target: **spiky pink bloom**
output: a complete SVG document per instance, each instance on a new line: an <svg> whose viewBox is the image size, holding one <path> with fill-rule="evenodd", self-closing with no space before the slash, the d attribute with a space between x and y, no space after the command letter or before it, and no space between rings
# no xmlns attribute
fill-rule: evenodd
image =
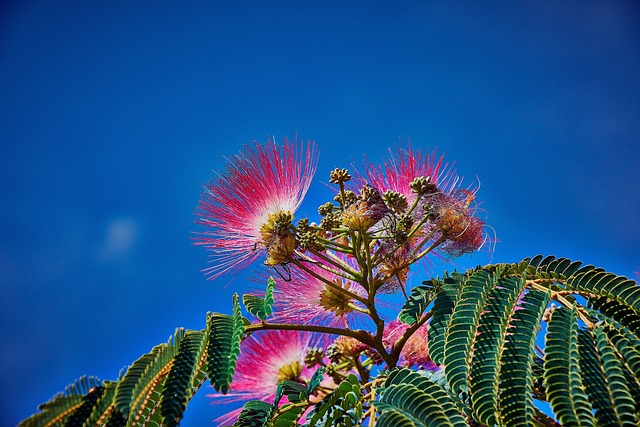
<svg viewBox="0 0 640 427"><path fill-rule="evenodd" d="M425 324L415 331L411 337L405 343L401 352L400 363L409 367L414 366L419 366L423 368L432 370L437 369L437 365L432 362L428 354L427 343L427 335L428 329ZM383 342L386 347L391 348L405 333L410 326L397 320L393 320L386 324L383 336Z"/></svg>
<svg viewBox="0 0 640 427"><path fill-rule="evenodd" d="M225 395L216 393L208 395L212 400L212 404L223 404L234 402L253 400L262 400L268 403L273 403L278 383L286 379L304 383L309 381L316 368L308 369L305 364L305 357L309 348L326 347L326 340L322 335L299 331L269 330L255 332L242 342L241 349L231 387L232 393ZM241 410L234 410L214 420L221 425L232 424Z"/></svg>
<svg viewBox="0 0 640 427"><path fill-rule="evenodd" d="M265 254L266 248L261 231L262 226L266 223L270 216L282 212L294 213L300 205L308 189L316 169L317 159L317 151L314 143L310 141L306 145L286 139L279 147L272 138L262 145L256 143L245 146L242 152L226 160L225 170L205 186L205 190L199 202L196 214L198 223L203 225L205 229L197 239L196 244L203 246L211 251L211 266L205 270L212 279L246 266Z"/></svg>
<svg viewBox="0 0 640 427"><path fill-rule="evenodd" d="M366 296L366 292L358 283L345 279L322 268L312 263L304 263L311 272L296 268L291 268L291 275L288 280L276 279L277 285L275 289L275 305L272 320L278 322L301 324L317 324L329 326L353 326L356 319L361 313L347 306L350 303L360 307L360 303L347 297L343 299L338 291L329 287L323 279L333 283L359 296ZM348 263L346 257L343 262Z"/></svg>
<svg viewBox="0 0 640 427"><path fill-rule="evenodd" d="M381 166L365 161L364 166L364 174L357 170L354 174L354 182L358 185L364 180L382 193L388 190L394 191L404 195L410 204L416 197L409 186L416 177L428 177L441 191L446 193L453 189L458 182L458 178L448 163L443 163L443 156L438 157L435 152L427 152L423 154L420 149L414 150L410 142L406 149L389 150L390 156Z"/></svg>
<svg viewBox="0 0 640 427"><path fill-rule="evenodd" d="M424 234L428 234L437 227L430 240L435 241L444 236L444 241L433 254L438 257L455 257L478 250L488 239L484 232L485 221L478 217L475 196L477 189L459 189L460 179L450 165L444 162L443 156L438 157L435 152L423 154L419 148L415 151L409 142L406 149L389 150L391 155L381 166L369 163L364 164L365 174L356 171L355 176L360 178L353 181L366 181L382 193L388 190L394 191L405 196L410 206L418 196L412 190L410 185L415 178L423 176L437 186L438 192L426 195L424 199L425 205L417 207L413 214L416 220L425 215L430 215L436 221L425 224Z"/></svg>

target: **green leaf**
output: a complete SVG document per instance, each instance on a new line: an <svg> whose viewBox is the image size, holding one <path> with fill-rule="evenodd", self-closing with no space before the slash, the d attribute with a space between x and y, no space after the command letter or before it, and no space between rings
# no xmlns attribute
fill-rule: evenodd
<svg viewBox="0 0 640 427"><path fill-rule="evenodd" d="M271 414L272 409L272 405L259 400L253 400L245 403L236 423L233 424L233 427L262 427L266 426Z"/></svg>
<svg viewBox="0 0 640 427"><path fill-rule="evenodd" d="M521 299L521 301L513 314L504 341L504 349L500 360L501 364L499 374L500 388L499 392L500 424L506 426L521 426L532 425L535 414L532 396L533 383L532 366L535 354L535 342L541 319L549 299L549 294L536 290L529 290Z"/></svg>
<svg viewBox="0 0 640 427"><path fill-rule="evenodd" d="M455 427L466 427L467 423L465 417L460 413L464 412L470 414L469 408L465 407L457 398L453 396L447 388L439 383L436 378L442 371L435 372L429 371L413 371L405 368L392 371L385 383L385 387L392 385L400 385L404 384L413 385L436 400L440 409L449 421Z"/></svg>
<svg viewBox="0 0 640 427"><path fill-rule="evenodd" d="M207 352L207 373L214 388L225 395L229 389L235 370L237 359L240 352L240 345L245 328L239 305L237 293L233 295L233 316L217 314L210 315L208 321L208 328L210 331L210 337Z"/></svg>
<svg viewBox="0 0 640 427"><path fill-rule="evenodd" d="M270 315L272 314L272 308L274 301L273 294L276 283L272 276L270 277L267 284L264 298L258 296L247 294L243 295L243 303L245 304L247 311L258 318L263 321Z"/></svg>
<svg viewBox="0 0 640 427"><path fill-rule="evenodd" d="M455 305L458 293L461 285L466 278L466 276L455 273L449 277L445 277L441 282L439 286L439 291L434 299L433 314L429 324L429 332L427 340L429 355L433 362L439 365L443 363L444 357L444 349L446 336L445 332Z"/></svg>
<svg viewBox="0 0 640 427"><path fill-rule="evenodd" d="M616 416L620 421L621 425L636 425L637 420L634 414L634 403L629 391L622 369L620 361L616 356L615 352L608 340L606 333L602 325L598 324L593 331L597 348L606 379L606 383Z"/></svg>
<svg viewBox="0 0 640 427"><path fill-rule="evenodd" d="M606 379L593 337L590 331L586 330L578 330L578 344L580 359L580 366L583 377L583 381L591 403L595 411L595 416L599 425L608 426L618 426L622 423L615 413L613 401L606 383Z"/></svg>
<svg viewBox="0 0 640 427"><path fill-rule="evenodd" d="M412 384L392 384L386 387L381 394L379 402L375 402L374 404L381 414L376 424L379 427L395 427L399 421L401 425L413 425L417 427L437 427L441 426L454 427L442 409L437 400L424 391ZM413 424L407 424L410 420Z"/></svg>
<svg viewBox="0 0 640 427"><path fill-rule="evenodd" d="M307 395L311 395L315 390L321 383L324 377L324 373L326 372L326 368L323 366L319 366L309 381L307 388Z"/></svg>
<svg viewBox="0 0 640 427"><path fill-rule="evenodd" d="M98 386L90 389L87 394L83 396L81 405L69 416L64 424L64 427L82 427L84 423L90 416L94 407L103 394L105 389L103 386Z"/></svg>
<svg viewBox="0 0 640 427"><path fill-rule="evenodd" d="M473 339L475 335L479 317L483 310L485 300L495 284L495 274L485 270L478 270L470 276L461 289L446 332L444 355L445 374L452 390L456 394L461 391L468 394L467 380L470 354Z"/></svg>
<svg viewBox="0 0 640 427"><path fill-rule="evenodd" d="M359 425L360 420L362 417L362 394L359 381L355 375L349 374L346 379L342 381L334 391L324 397L322 401L316 404L312 410L307 415L307 423L309 427L331 427L337 425L348 427Z"/></svg>
<svg viewBox="0 0 640 427"><path fill-rule="evenodd" d="M188 331L180 343L178 352L165 381L160 405L160 409L165 425L169 427L176 427L182 417L188 401L193 393L193 380L206 347L207 338L207 334L199 331Z"/></svg>
<svg viewBox="0 0 640 427"><path fill-rule="evenodd" d="M19 423L17 427L45 427L57 425L63 425L63 421L71 414L80 408L87 408L82 406L88 401L84 399L93 389L102 388L102 384L100 380L94 377L81 377L73 383L66 387L64 393L58 393L49 401L38 406L40 412L33 415Z"/></svg>
<svg viewBox="0 0 640 427"><path fill-rule="evenodd" d="M472 404L477 420L487 425L493 425L497 424L500 361L504 350L505 335L518 297L524 289L524 279L512 277L498 279L495 287L490 291L482 314L479 319L475 341L473 345L473 356L469 371L470 395Z"/></svg>
<svg viewBox="0 0 640 427"><path fill-rule="evenodd" d="M573 276L567 280L566 287L572 290L589 292L598 294L609 298L632 308L636 313L640 312L640 288L634 281L622 276L617 275L599 270L593 270Z"/></svg>
<svg viewBox="0 0 640 427"><path fill-rule="evenodd" d="M610 299L606 297L601 297L597 298L589 298L589 304L592 309L597 311L609 318L613 319L623 325L635 334L636 339L640 339L640 315L632 308L626 305ZM601 321L604 317L597 316Z"/></svg>
<svg viewBox="0 0 640 427"><path fill-rule="evenodd" d="M544 361L544 376L548 399L553 411L563 425L588 426L595 426L595 421L592 415L592 407L588 400L579 363L578 342L578 318L576 310L569 310L563 307L558 307L553 313L548 325L546 340L546 351Z"/></svg>
<svg viewBox="0 0 640 427"><path fill-rule="evenodd" d="M129 418L131 405L137 400L139 393L146 389L149 391L147 386L172 359L175 354L174 346L170 344L162 344L153 348L151 352L142 356L131 365L124 376L118 383L115 392L114 398L115 410L121 412L128 420ZM135 418L132 415L131 419Z"/></svg>
<svg viewBox="0 0 640 427"><path fill-rule="evenodd" d="M411 325L417 322L426 308L432 301L437 291L438 282L435 279L430 281L426 281L412 289L410 296L402 308L398 315L398 319L403 322Z"/></svg>

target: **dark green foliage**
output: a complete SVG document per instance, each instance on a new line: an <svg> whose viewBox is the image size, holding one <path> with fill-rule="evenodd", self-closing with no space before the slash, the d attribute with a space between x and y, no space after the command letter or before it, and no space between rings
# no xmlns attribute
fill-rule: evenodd
<svg viewBox="0 0 640 427"><path fill-rule="evenodd" d="M549 299L549 295L538 290L530 290L522 299L518 309L513 313L504 343L505 348L501 357L499 403L501 421L504 426L524 426L533 424L534 409L531 395L533 386L532 365L535 352L535 342L541 317Z"/></svg>
<svg viewBox="0 0 640 427"><path fill-rule="evenodd" d="M448 391L428 378L416 372L405 369L395 371L390 374L381 392L379 401L374 404L381 414L376 426L391 427L397 425L423 426L428 427L432 426L463 427L467 426L466 420L457 409L453 398Z"/></svg>
<svg viewBox="0 0 640 427"><path fill-rule="evenodd" d="M86 395L83 396L81 405L69 416L64 424L64 427L82 427L85 421L90 417L93 408L96 403L103 395L105 388L102 386L96 386L89 390Z"/></svg>
<svg viewBox="0 0 640 427"><path fill-rule="evenodd" d="M263 321L272 313L272 307L274 302L273 293L276 282L271 276L268 281L265 293L265 297L261 297L248 294L243 295L243 302L247 310L250 313Z"/></svg>
<svg viewBox="0 0 640 427"><path fill-rule="evenodd" d="M446 335L444 353L445 374L452 390L456 393L463 392L468 393L467 378L472 344L476 331L479 317L484 307L484 302L488 294L495 285L495 275L485 270L479 270L471 275L465 282L460 290L455 307L450 319Z"/></svg>
<svg viewBox="0 0 640 427"><path fill-rule="evenodd" d="M640 337L640 315L632 308L627 305L609 299L605 297L589 298L589 306L593 309L625 326L638 337Z"/></svg>
<svg viewBox="0 0 640 427"><path fill-rule="evenodd" d="M446 379L442 374L442 371L437 372L425 371L416 372L408 369L397 369L391 372L385 383L385 387L394 386L413 386L432 397L437 403L438 407L454 427L463 427L467 425L465 418L462 413L466 410L458 399L451 394Z"/></svg>
<svg viewBox="0 0 640 427"><path fill-rule="evenodd" d="M243 408L234 427L262 427L266 426L277 427L290 427L298 424L298 420L306 408L304 404L322 380L325 367L320 367L313 375L308 385L289 380L285 380L279 383L277 387L275 399L273 404L257 400L247 402ZM290 404L279 405L284 395L289 400Z"/></svg>
<svg viewBox="0 0 640 427"><path fill-rule="evenodd" d="M237 358L240 352L240 345L245 328L238 301L238 296L234 293L233 302L233 316L218 314L209 315L208 324L210 332L210 338L207 350L207 374L214 388L224 394L228 392L235 370Z"/></svg>
<svg viewBox="0 0 640 427"><path fill-rule="evenodd" d="M550 425L553 421L535 408L534 399L548 400L557 420L565 426L603 426L638 425L640 412L640 288L635 282L582 263L562 258L537 256L515 264L496 264L431 280L415 288L398 316L404 323L415 324L431 305L428 339L430 358L446 370L430 371L395 369L364 385L352 373L332 391L320 386L326 368L320 367L306 384L285 380L278 385L275 402L247 402L236 426L295 427L307 409L306 426L354 426L368 423L373 413L377 426L446 426L489 425L505 426ZM248 321L242 317L238 296L234 294L232 315L208 314L206 330L198 331L178 329L172 338L136 360L118 380L101 382L92 378L82 378L39 408L40 412L20 423L19 427L80 426L177 426L187 404L207 378L222 393L229 391ZM269 281L265 297L243 298L249 312L265 320L272 309L273 280ZM543 361L536 353L536 335L547 323ZM324 398L314 405L310 400L317 393ZM548 309L549 297L560 307Z"/></svg>
<svg viewBox="0 0 640 427"><path fill-rule="evenodd" d="M577 274L569 278L566 285L568 289L587 292L606 297L619 303L630 307L637 313L640 309L640 287L633 281L623 276L618 276L612 273L597 270L593 270Z"/></svg>
<svg viewBox="0 0 640 427"><path fill-rule="evenodd" d="M160 409L166 426L172 427L177 426L182 417L188 401L193 391L192 386L193 379L196 373L197 365L201 358L205 349L207 338L207 334L202 332L194 331L188 331L180 343L179 349L165 382L160 405Z"/></svg>
<svg viewBox="0 0 640 427"><path fill-rule="evenodd" d="M133 421L141 410L140 406L146 397L146 391L150 389L146 386L153 381L159 381L159 376L175 356L178 346L184 333L184 330L178 330L174 335L173 339L167 343L159 345L153 348L151 352L142 356L131 365L117 385L114 397L115 410L119 411L128 420Z"/></svg>
<svg viewBox="0 0 640 427"><path fill-rule="evenodd" d="M236 423L233 424L233 427L261 427L265 426L269 419L272 409L272 405L262 401L257 400L253 400L245 403Z"/></svg>
<svg viewBox="0 0 640 427"><path fill-rule="evenodd" d="M100 396L95 392L91 398L84 399L92 390L101 390L100 393L104 392L101 381L94 377L83 377L66 387L65 392L57 394L49 401L43 404L39 405L38 409L42 411L22 421L18 426L21 427L43 427L57 425L63 425L65 420L74 416L74 411L81 410L83 414L79 418L85 417L88 402L99 400Z"/></svg>
<svg viewBox="0 0 640 427"><path fill-rule="evenodd" d="M309 381L307 388L307 395L311 395L320 384L322 381L324 377L325 371L326 373L326 368L322 366L320 366L314 373L312 377Z"/></svg>
<svg viewBox="0 0 640 427"><path fill-rule="evenodd" d="M124 415L118 411L113 411L108 417L106 425L106 427L125 427L127 423L127 421Z"/></svg>
<svg viewBox="0 0 640 427"><path fill-rule="evenodd" d="M484 305L484 310L479 319L477 333L473 347L473 358L469 372L470 393L473 408L478 420L486 425L495 425L497 421L500 362L505 348L505 337L511 317L514 313L516 302L524 287L524 281L520 277L512 277L498 279L495 287L490 291Z"/></svg>
<svg viewBox="0 0 640 427"><path fill-rule="evenodd" d="M410 325L416 323L420 318L424 311L433 299L437 291L437 281L433 280L434 281L425 281L420 285L413 288L409 297L409 298L404 305L398 315L399 320Z"/></svg>
<svg viewBox="0 0 640 427"><path fill-rule="evenodd" d="M595 415L599 425L608 426L617 426L621 425L621 421L617 417L613 407L613 403L606 384L606 379L596 348L593 337L589 331L583 330L578 331L578 337L580 361L580 367L584 377L585 377L584 384L590 400L595 410Z"/></svg>
<svg viewBox="0 0 640 427"><path fill-rule="evenodd" d="M456 301L459 289L466 277L462 275L453 273L450 277L445 277L440 285L440 291L434 300L433 314L429 324L428 345L430 358L437 364L443 363L444 356L445 332L447 326Z"/></svg>
<svg viewBox="0 0 640 427"><path fill-rule="evenodd" d="M334 426L349 427L358 425L362 416L362 394L359 381L355 375L351 374L343 381L338 386L334 391L323 398L313 409L307 416L307 426L330 427Z"/></svg>
<svg viewBox="0 0 640 427"><path fill-rule="evenodd" d="M592 414L592 408L587 397L579 364L577 311L560 307L554 311L548 326L546 341L546 349L544 371L548 399L554 412L562 424L580 426L596 426Z"/></svg>

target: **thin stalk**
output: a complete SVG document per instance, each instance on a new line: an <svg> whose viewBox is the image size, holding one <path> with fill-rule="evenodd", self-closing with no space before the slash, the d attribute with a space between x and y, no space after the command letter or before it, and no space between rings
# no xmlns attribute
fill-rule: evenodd
<svg viewBox="0 0 640 427"><path fill-rule="evenodd" d="M443 236L442 236L426 249L417 256L416 257L414 262L417 261L426 255L447 239Z"/></svg>
<svg viewBox="0 0 640 427"><path fill-rule="evenodd" d="M317 279L321 281L334 290L338 292L341 292L349 297L358 301L367 306L367 299L347 290L325 278L319 275L311 269L307 268L304 264L299 261L294 259L292 262L298 267L300 268Z"/></svg>
<svg viewBox="0 0 640 427"><path fill-rule="evenodd" d="M262 330L289 330L315 332L324 333L334 335L338 335L351 337L363 343L372 347L376 344L374 338L369 332L362 330L353 330L345 328L341 328L317 325L289 324L285 324L262 322L260 323L252 324L245 327L245 332L250 333Z"/></svg>
<svg viewBox="0 0 640 427"><path fill-rule="evenodd" d="M350 266L338 259L334 259L319 252L313 250L309 250L313 255L329 263L354 277L350 280L359 281L361 280L361 275L350 267Z"/></svg>

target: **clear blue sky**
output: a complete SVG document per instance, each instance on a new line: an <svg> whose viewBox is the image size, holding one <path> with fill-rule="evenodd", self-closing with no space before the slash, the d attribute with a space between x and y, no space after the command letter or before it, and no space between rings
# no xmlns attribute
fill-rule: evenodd
<svg viewBox="0 0 640 427"><path fill-rule="evenodd" d="M416 147L436 146L469 182L480 178L482 207L499 240L493 254L493 262L516 261L542 252L582 260L628 276L640 267L640 24L640 9L635 1L445 2L247 2L99 2L5 0L0 7L0 330L0 425L10 425L36 411L36 407L83 373L115 380L120 369L168 338L176 327L203 328L206 311L229 311L231 294L246 289L246 280L207 282L200 272L207 260L204 250L192 246L193 214L202 186L222 163L220 156L237 153L247 141L295 134L316 140L321 152L319 172L303 211L310 212L329 196L323 184L330 169L367 156L376 162L389 147L410 137ZM183 426L204 425L217 414L201 393L187 412ZM459 261L459 267L489 262L485 253Z"/></svg>

